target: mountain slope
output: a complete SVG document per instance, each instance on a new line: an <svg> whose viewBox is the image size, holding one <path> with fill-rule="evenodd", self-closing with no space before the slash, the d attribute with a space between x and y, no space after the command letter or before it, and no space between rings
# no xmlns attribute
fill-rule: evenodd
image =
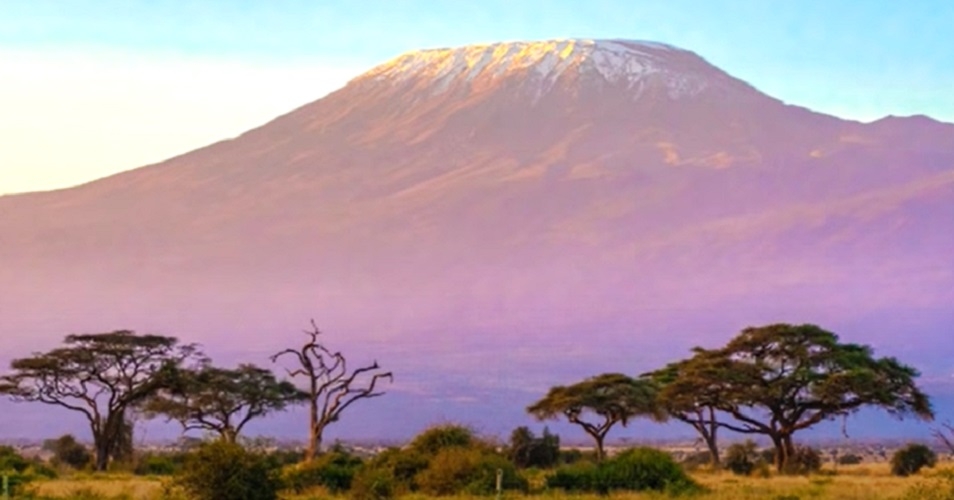
<svg viewBox="0 0 954 500"><path fill-rule="evenodd" d="M911 354L932 374L948 374L947 347L934 345L951 320L954 288L950 259L954 249L954 126L922 117L888 118L864 125L785 104L728 75L691 52L649 42L565 40L431 50L405 54L353 79L345 88L240 136L155 164L67 190L0 197L0 349L16 354L54 344L65 332L119 328L154 329L205 342L214 351L258 358L292 340L313 315L342 347L399 365L407 383L398 390L437 397L505 384L517 373L527 380L527 399L544 384L607 369L638 371L681 354L691 345L719 343L744 325L765 321L820 322L852 339L900 350L931 344L931 352ZM443 362L465 351L480 363ZM917 342L900 334L904 328L917 328Z"/></svg>

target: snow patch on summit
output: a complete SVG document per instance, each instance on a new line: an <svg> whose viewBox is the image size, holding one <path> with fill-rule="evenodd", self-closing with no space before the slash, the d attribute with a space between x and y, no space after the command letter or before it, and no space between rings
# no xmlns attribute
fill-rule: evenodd
<svg viewBox="0 0 954 500"><path fill-rule="evenodd" d="M549 41L500 43L409 52L375 68L362 77L397 84L412 81L430 86L434 93L444 93L454 85L471 85L479 79L498 79L510 74L528 73L541 83L536 95L548 91L566 72L575 70L582 74L599 74L606 82L623 85L640 93L649 78L657 79L665 84L668 95L672 98L698 94L708 86L711 66L693 53L661 43L623 40L590 40L567 39Z"/></svg>

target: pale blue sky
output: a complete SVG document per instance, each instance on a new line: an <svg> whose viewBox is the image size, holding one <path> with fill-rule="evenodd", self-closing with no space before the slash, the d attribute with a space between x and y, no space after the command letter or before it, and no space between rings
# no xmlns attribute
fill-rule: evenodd
<svg viewBox="0 0 954 500"><path fill-rule="evenodd" d="M772 0L472 1L267 1L0 0L0 108L0 131L6 139L0 151L0 193L67 186L162 159L238 133L327 93L362 71L408 50L504 40L578 37L643 39L665 42L694 51L730 73L783 100L847 118L870 120L886 115L925 114L954 123L954 4L951 0L896 2L852 0Z"/></svg>

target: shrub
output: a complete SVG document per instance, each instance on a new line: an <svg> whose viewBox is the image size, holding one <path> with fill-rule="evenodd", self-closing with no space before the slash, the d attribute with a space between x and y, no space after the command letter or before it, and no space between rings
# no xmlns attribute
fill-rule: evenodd
<svg viewBox="0 0 954 500"><path fill-rule="evenodd" d="M76 440L74 436L68 434L54 440L48 440L43 443L43 449L54 453L53 463L57 465L62 464L75 469L82 469L92 462L92 456L88 449Z"/></svg>
<svg viewBox="0 0 954 500"><path fill-rule="evenodd" d="M922 444L910 444L899 450L892 456L891 463L892 474L899 476L907 476L915 474L925 467L934 467L937 462L937 454L927 446Z"/></svg>
<svg viewBox="0 0 954 500"><path fill-rule="evenodd" d="M698 489L697 485L691 480L679 464L667 453L651 448L639 448L626 451L600 464L588 463L584 462L562 467L546 479L548 488L557 488L569 491L608 493L615 490L641 491L646 490L664 491L672 493L682 493Z"/></svg>
<svg viewBox="0 0 954 500"><path fill-rule="evenodd" d="M495 491L497 470L503 471L502 488L510 490L526 490L528 486L527 480L519 476L514 465L504 457L495 453L477 448L452 447L440 451L430 462L425 470L421 472L417 479L420 490L431 495L447 495L460 493L481 494L488 494Z"/></svg>
<svg viewBox="0 0 954 500"><path fill-rule="evenodd" d="M545 468L553 467L560 459L559 436L550 433L548 428L544 428L543 434L539 437L535 436L529 428L522 426L513 431L510 438L510 442L507 452L508 457L518 468L528 468L532 467Z"/></svg>
<svg viewBox="0 0 954 500"><path fill-rule="evenodd" d="M298 493L320 486L326 488L333 493L339 493L350 489L355 473L362 464L360 459L342 450L334 450L321 455L312 461L289 466L284 469L282 475L284 485Z"/></svg>
<svg viewBox="0 0 954 500"><path fill-rule="evenodd" d="M354 500L382 500L395 498L398 492L399 488L398 484L394 477L392 472L386 469L377 467L364 466L358 470L353 479L350 494L350 498Z"/></svg>
<svg viewBox="0 0 954 500"><path fill-rule="evenodd" d="M410 449L429 457L433 457L441 450L452 447L471 447L478 443L472 430L464 426L455 424L447 424L429 428L414 438L409 446Z"/></svg>
<svg viewBox="0 0 954 500"><path fill-rule="evenodd" d="M169 476L176 474L182 467L186 455L179 453L151 453L143 455L139 458L133 469L133 474L138 475Z"/></svg>
<svg viewBox="0 0 954 500"><path fill-rule="evenodd" d="M820 453L816 450L810 447L804 447L800 446L795 448L794 453L790 456L785 468L785 474L798 474L805 475L815 473L821 470L822 464L822 459Z"/></svg>
<svg viewBox="0 0 954 500"><path fill-rule="evenodd" d="M680 460L680 464L686 469L693 470L707 467L712 464L712 457L708 451L700 451L687 454Z"/></svg>
<svg viewBox="0 0 954 500"><path fill-rule="evenodd" d="M418 489L416 477L429 466L429 458L418 452L410 449L391 448L379 454L362 468L376 471L377 474L389 477L392 482L396 493L414 491ZM371 472L364 472L370 477Z"/></svg>
<svg viewBox="0 0 954 500"><path fill-rule="evenodd" d="M183 469L176 479L180 486L198 500L276 500L279 486L273 470L262 455L250 452L238 444L217 441L202 445L199 449L187 455Z"/></svg>
<svg viewBox="0 0 954 500"><path fill-rule="evenodd" d="M864 461L863 457L859 455L850 453L838 457L837 462L840 465L857 465L863 463Z"/></svg>
<svg viewBox="0 0 954 500"><path fill-rule="evenodd" d="M759 463L764 463L764 459L760 456L755 443L750 440L748 440L743 443L737 443L733 444L726 449L726 454L723 463L726 469L737 475L746 476L751 475Z"/></svg>

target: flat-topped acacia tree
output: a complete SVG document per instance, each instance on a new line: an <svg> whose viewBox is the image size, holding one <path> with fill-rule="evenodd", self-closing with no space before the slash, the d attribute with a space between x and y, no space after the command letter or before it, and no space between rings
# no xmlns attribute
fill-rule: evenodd
<svg viewBox="0 0 954 500"><path fill-rule="evenodd" d="M657 405L656 386L652 381L645 379L635 379L620 373L608 373L588 378L570 386L557 386L550 389L547 395L527 408L527 412L541 420L564 417L571 423L581 426L595 441L597 461L602 461L604 454L604 446L605 438L610 429L618 423L625 426L631 418L642 416L649 417L655 420L662 420L665 416ZM587 413L596 419L586 420Z"/></svg>
<svg viewBox="0 0 954 500"><path fill-rule="evenodd" d="M793 435L825 421L845 417L864 407L881 408L899 417L910 415L926 420L933 419L929 397L914 384L919 372L891 357L876 358L869 346L841 342L838 336L815 325L770 324L765 326L746 328L723 348L711 350L697 349L694 356L683 362L681 369L669 383L677 393L703 399L706 404L732 417L732 421L718 421L717 426L741 433L766 435L775 445L776 468L785 472L795 451Z"/></svg>
<svg viewBox="0 0 954 500"><path fill-rule="evenodd" d="M235 443L240 433L249 422L303 401L308 396L287 380L278 380L270 370L250 364L242 364L234 369L223 368L204 363L198 368L177 370L170 385L161 390L145 404L144 408L149 416L163 415L180 423L184 430L202 430L216 433L224 441Z"/></svg>
<svg viewBox="0 0 954 500"><path fill-rule="evenodd" d="M169 375L177 367L190 360L198 360L201 356L194 344L179 345L177 338L150 334L141 336L127 329L105 333L70 335L65 338L63 347L12 361L10 374L0 377L0 394L6 394L16 401L37 402L61 407L81 414L88 420L94 444L96 470L103 471L119 449L129 429L127 413L145 401L169 383Z"/></svg>

